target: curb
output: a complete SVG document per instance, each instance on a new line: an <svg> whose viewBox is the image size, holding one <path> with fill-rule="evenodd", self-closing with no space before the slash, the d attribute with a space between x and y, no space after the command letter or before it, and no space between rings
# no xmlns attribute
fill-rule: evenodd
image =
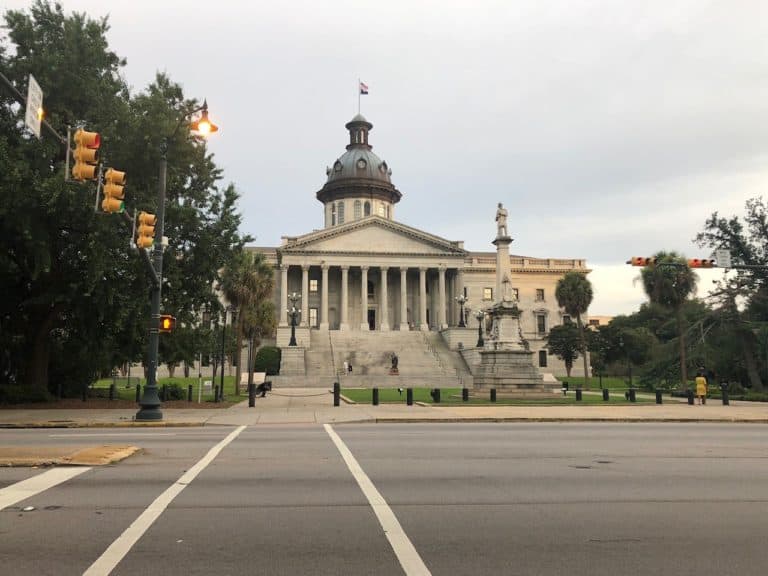
<svg viewBox="0 0 768 576"><path fill-rule="evenodd" d="M132 427L145 428L188 427L202 427L207 424L204 422L136 422L131 421L127 422L60 422L40 421L42 422L10 423L4 423L0 424L0 429L31 429L35 428L56 429L81 428L128 428Z"/></svg>

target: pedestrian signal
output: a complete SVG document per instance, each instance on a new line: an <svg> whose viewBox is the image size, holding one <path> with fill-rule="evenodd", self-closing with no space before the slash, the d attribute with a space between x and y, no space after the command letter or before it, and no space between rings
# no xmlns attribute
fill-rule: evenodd
<svg viewBox="0 0 768 576"><path fill-rule="evenodd" d="M75 163L72 169L72 177L77 180L92 180L96 178L96 166L98 162L98 149L100 146L100 133L90 132L80 129L75 132L74 138L75 144L74 157Z"/></svg>
<svg viewBox="0 0 768 576"><path fill-rule="evenodd" d="M102 204L103 211L108 213L121 212L124 210L124 186L126 181L125 172L118 171L110 167L105 174L105 180L103 188L103 194L104 198Z"/></svg>
<svg viewBox="0 0 768 576"><path fill-rule="evenodd" d="M176 322L176 318L171 315L161 315L159 319L159 332L164 333L169 333L173 331L175 327Z"/></svg>

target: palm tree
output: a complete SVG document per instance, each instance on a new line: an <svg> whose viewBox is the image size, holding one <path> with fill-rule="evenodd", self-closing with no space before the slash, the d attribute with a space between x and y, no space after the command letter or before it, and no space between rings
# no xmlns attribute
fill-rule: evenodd
<svg viewBox="0 0 768 576"><path fill-rule="evenodd" d="M589 388L589 378L584 330L581 315L586 313L593 298L593 291L591 283L587 278L585 274L577 271L569 271L557 283L555 294L558 304L562 308L571 316L576 318L580 342L580 349L582 354L584 370L585 387Z"/></svg>
<svg viewBox="0 0 768 576"><path fill-rule="evenodd" d="M239 355L243 338L247 335L252 348L257 335L271 332L274 326L274 306L271 300L274 284L273 267L266 262L263 253L239 251L232 258L223 271L220 286L224 298L237 309L236 330L237 354ZM252 365L252 356L249 356L248 374L251 383ZM237 385L238 387L241 369L238 361Z"/></svg>
<svg viewBox="0 0 768 576"><path fill-rule="evenodd" d="M687 368L685 334L683 306L686 301L696 290L698 277L688 266L684 257L676 252L667 252L661 251L654 255L655 263L648 265L641 270L641 277L643 288L651 303L659 305L670 310L675 314L678 331L681 381L683 390L687 387Z"/></svg>

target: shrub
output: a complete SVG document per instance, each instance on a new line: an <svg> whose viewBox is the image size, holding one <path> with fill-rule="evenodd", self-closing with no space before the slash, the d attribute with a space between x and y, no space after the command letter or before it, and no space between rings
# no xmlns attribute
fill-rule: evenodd
<svg viewBox="0 0 768 576"><path fill-rule="evenodd" d="M32 389L24 386L13 384L0 386L0 404L13 404L41 402L49 401L51 398L45 390L41 390L36 388Z"/></svg>
<svg viewBox="0 0 768 576"><path fill-rule="evenodd" d="M173 382L165 383L165 400L187 400L187 393L185 389L181 384Z"/></svg>
<svg viewBox="0 0 768 576"><path fill-rule="evenodd" d="M281 356L281 352L279 348L271 346L262 346L257 352L254 363L256 372L264 372L268 375L275 375L279 374Z"/></svg>

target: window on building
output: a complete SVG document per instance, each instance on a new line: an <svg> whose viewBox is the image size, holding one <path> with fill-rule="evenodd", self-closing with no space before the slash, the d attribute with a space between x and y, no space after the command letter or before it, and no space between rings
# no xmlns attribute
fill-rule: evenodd
<svg viewBox="0 0 768 576"><path fill-rule="evenodd" d="M385 217L386 215L386 205L382 203L381 202L378 206L378 212L380 216Z"/></svg>
<svg viewBox="0 0 768 576"><path fill-rule="evenodd" d="M343 224L345 220L344 215L344 203L345 202L342 201L338 202L338 222L339 224Z"/></svg>
<svg viewBox="0 0 768 576"><path fill-rule="evenodd" d="M368 299L374 299L375 295L375 286L374 282L369 280L367 286L367 293Z"/></svg>
<svg viewBox="0 0 768 576"><path fill-rule="evenodd" d="M318 327L318 309L316 308L310 308L309 311L309 323L311 327Z"/></svg>
<svg viewBox="0 0 768 576"><path fill-rule="evenodd" d="M600 326L600 322L599 319L590 319L589 322L589 326L596 326L594 327Z"/></svg>
<svg viewBox="0 0 768 576"><path fill-rule="evenodd" d="M546 316L543 314L536 314L537 330L537 334L546 334Z"/></svg>
<svg viewBox="0 0 768 576"><path fill-rule="evenodd" d="M563 320L563 325L571 324L572 322L571 316L566 314L564 314L562 318Z"/></svg>
<svg viewBox="0 0 768 576"><path fill-rule="evenodd" d="M336 225L336 205L334 202L331 206L331 225L334 226Z"/></svg>
<svg viewBox="0 0 768 576"><path fill-rule="evenodd" d="M361 218L362 214L362 204L360 200L355 200L354 205L354 219L356 220Z"/></svg>
<svg viewBox="0 0 768 576"><path fill-rule="evenodd" d="M544 289L536 289L536 301L544 301Z"/></svg>
<svg viewBox="0 0 768 576"><path fill-rule="evenodd" d="M485 287L484 289L483 287L483 300L493 300L493 288L489 287Z"/></svg>
<svg viewBox="0 0 768 576"><path fill-rule="evenodd" d="M317 292L318 290L318 280L316 279L310 279L309 282L309 288L310 292Z"/></svg>
<svg viewBox="0 0 768 576"><path fill-rule="evenodd" d="M539 367L547 367L547 351L545 350L540 350L538 354L539 363Z"/></svg>
<svg viewBox="0 0 768 576"><path fill-rule="evenodd" d="M369 201L366 201L364 204L364 216L366 216L366 217L371 215L371 205Z"/></svg>

